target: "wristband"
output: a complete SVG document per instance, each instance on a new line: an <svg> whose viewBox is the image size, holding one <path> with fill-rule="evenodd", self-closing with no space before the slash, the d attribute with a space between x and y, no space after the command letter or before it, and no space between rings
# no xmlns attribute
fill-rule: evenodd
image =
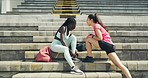
<svg viewBox="0 0 148 78"><path fill-rule="evenodd" d="M94 36L96 35L92 35L92 39Z"/></svg>

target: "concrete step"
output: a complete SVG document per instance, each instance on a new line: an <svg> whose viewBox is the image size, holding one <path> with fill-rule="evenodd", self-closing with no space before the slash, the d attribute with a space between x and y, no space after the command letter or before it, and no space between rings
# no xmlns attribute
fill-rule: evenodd
<svg viewBox="0 0 148 78"><path fill-rule="evenodd" d="M21 4L55 4L57 2L55 1L46 1L48 2L44 1L38 1L40 2L34 1L28 1Z"/></svg>
<svg viewBox="0 0 148 78"><path fill-rule="evenodd" d="M18 9L20 8L14 8L13 11L10 12L24 12L25 14L25 12L29 13L30 11L30 13L37 12L43 12L43 13L47 12L51 13L52 11L52 9L51 8L47 8L43 9L45 8L37 9L38 8L35 9L31 8L33 9L24 8ZM9 11L8 13L10 13Z"/></svg>
<svg viewBox="0 0 148 78"><path fill-rule="evenodd" d="M0 50L39 50L41 47L46 46L48 46L46 45L50 46L50 43L1 43L0 46ZM137 50L138 51L146 51L148 49L147 45L148 47L148 43L115 43L116 47L116 50L119 51L125 50L126 51L130 50L133 51L131 50L135 51Z"/></svg>
<svg viewBox="0 0 148 78"><path fill-rule="evenodd" d="M58 0L61 1L68 1L70 0ZM70 1L75 1L76 0L72 0Z"/></svg>
<svg viewBox="0 0 148 78"><path fill-rule="evenodd" d="M148 55L147 51L126 51L122 50L124 51L116 51L117 54L120 59L125 61L129 60L133 61L131 60L135 61L133 60L140 60L138 61L143 60L148 60L148 56L146 55ZM92 51L94 60L96 61L99 60L109 60L107 54L106 56L106 52L105 51L101 51L99 50L97 51ZM25 51L24 54L25 52L25 57L23 56L24 57L24 61L34 61L35 56L36 56L39 51L40 50L36 51ZM79 54L78 59L79 57L82 61L87 55L87 52L85 51L78 51ZM56 60L64 60L61 58L64 58L63 53L60 53L58 56L58 58L54 58L56 57L56 54L54 53L52 53L52 55L55 61Z"/></svg>
<svg viewBox="0 0 148 78"><path fill-rule="evenodd" d="M131 6L135 5L139 5L139 2L140 1L117 1L119 0L115 1L105 1L107 0L103 1L99 1L95 0L96 1L79 1L77 2L79 5L80 10L82 14L89 14L98 12L99 14L104 15L133 15L131 14L136 15L147 15L148 11L147 13L147 7L146 9L148 1L141 1L140 4L142 4L146 6L144 7L126 7L128 6L122 7L124 6L120 7L122 6L118 7L110 7L104 6L95 8L97 10L93 10L95 9L93 8L96 7L96 6L93 5L129 5L127 6L133 5ZM92 6L90 5L95 6L94 7L90 7ZM88 4L89 6L89 7L87 6ZM87 7L84 7L85 6Z"/></svg>
<svg viewBox="0 0 148 78"><path fill-rule="evenodd" d="M43 10L41 9L46 10L48 9L49 10L53 9L53 7L16 7L18 8L13 8L13 10L20 9L20 10L27 9L32 9L33 10L40 9Z"/></svg>
<svg viewBox="0 0 148 78"><path fill-rule="evenodd" d="M61 18L65 18L72 17L77 18L75 17L80 16L80 13L55 13L52 15L59 16Z"/></svg>
<svg viewBox="0 0 148 78"><path fill-rule="evenodd" d="M58 4L74 4L78 1L74 0L73 1L67 0L68 1L64 0L60 0L62 1L58 0L57 3Z"/></svg>
<svg viewBox="0 0 148 78"><path fill-rule="evenodd" d="M136 2L132 1L80 1L82 2L78 1L76 2L79 4L88 4L92 5L95 4L93 5L100 4L113 4L111 5L120 4L131 5L135 5L140 3L139 2L141 3L139 4L145 4L148 3L148 1L137 1Z"/></svg>
<svg viewBox="0 0 148 78"><path fill-rule="evenodd" d="M61 25L66 19L61 19L57 16L55 16L50 14L48 15L33 15L35 16L30 15L26 16L28 15L10 15L8 16L4 15L0 15L1 18L4 18L2 19L0 19L2 21L0 21L1 23L5 23L6 22L11 23L12 20L15 24L14 20L15 21L17 22L15 23L18 23L22 21L23 22L25 22L25 20L29 20L29 21L27 21L28 24L29 22L30 21L32 21L31 22L35 20L36 20L36 23L41 22L47 23L47 22L51 23L49 22L57 22L55 23L59 22L58 23L60 22ZM129 26L130 25L135 25L136 27L136 24L142 25L146 25L148 21L147 22L148 18L147 20L148 17L146 16L100 16L101 19L106 26L109 22L109 24L115 24L113 25L119 24L119 26L123 24L125 25L125 24ZM79 22L84 23L86 23L83 25L87 25L86 21L87 17L87 15L80 15L82 16L77 16L76 20L78 24ZM32 17L30 18L31 20L28 19L28 17ZM24 20L19 20L22 19Z"/></svg>
<svg viewBox="0 0 148 78"><path fill-rule="evenodd" d="M40 15L38 14L42 15L45 15L53 13L51 12L42 12L35 11L31 12L8 12L4 15Z"/></svg>
<svg viewBox="0 0 148 78"><path fill-rule="evenodd" d="M78 10L80 8L76 7L54 7L55 10Z"/></svg>
<svg viewBox="0 0 148 78"><path fill-rule="evenodd" d="M114 13L127 14L131 14L129 13L134 14L141 14L139 13L143 14L146 14L148 11L147 10L137 9L139 10L129 9L123 10L125 9L121 10L123 9L108 9L104 10L106 9L98 10L91 10L87 11L89 10L84 10L80 8L80 10L82 14L85 13L91 13L95 12L102 13Z"/></svg>
<svg viewBox="0 0 148 78"><path fill-rule="evenodd" d="M0 26L55 26L56 25L56 26L61 26L62 25L62 22L61 23L52 23L52 22L49 22L49 23L38 22L37 24L36 21L33 22L33 21L31 21L29 22L29 21L20 21L19 24L18 21L11 21L11 20L8 21L7 22L5 21L4 23L0 23ZM43 13L43 12L40 12ZM19 13L19 12L18 12ZM32 22L32 23L31 23ZM82 23L81 23L82 24ZM82 26L82 25L81 26Z"/></svg>
<svg viewBox="0 0 148 78"><path fill-rule="evenodd" d="M19 20L23 18L16 18L16 21L14 18L14 20L11 18L8 19L10 20L5 19L7 20L3 20L0 22L0 26L14 26L12 27L19 26L39 26L41 30L42 27L47 27L51 26L52 28L52 26L59 27L64 23L62 22L47 22L50 21L55 21L51 19L52 20L49 20L45 21L46 20L38 21L38 19L33 19L35 20L30 19L26 20L28 19L25 20L25 18L23 22L23 20ZM130 22L128 23L124 22L126 23L105 23L103 24L107 27L111 26L115 27L113 26L117 27L124 26L129 26L129 27L133 26L138 27L139 26L140 28L140 25L143 29L143 26L146 26L147 28L148 24L148 23L144 23L145 22L147 21L143 21L143 23L136 23L131 23L133 22L132 20L130 24ZM75 28L80 27L86 27L87 28L88 27L87 23L83 22L77 22L77 27ZM91 27L88 28L93 29ZM108 22L108 21L109 20L105 21ZM56 14L55 16L57 17ZM42 21L43 21L44 21L43 23Z"/></svg>
<svg viewBox="0 0 148 78"><path fill-rule="evenodd" d="M113 1L148 1L146 0L110 0ZM96 0L88 1L90 0L85 0L86 1L90 2L95 1L109 1L107 0ZM82 1L83 3L84 0L77 0L78 1Z"/></svg>
<svg viewBox="0 0 148 78"><path fill-rule="evenodd" d="M56 30L60 27L56 26L49 26L51 27L47 26L0 26L1 27L0 31L22 31L20 30L25 31L58 31ZM106 26L106 28L110 31L139 31L137 30L142 31L147 31L148 30L148 26ZM93 29L87 26L86 27L80 26L76 27L77 28L73 31L93 31Z"/></svg>
<svg viewBox="0 0 148 78"><path fill-rule="evenodd" d="M55 0L25 0L28 1L57 1Z"/></svg>
<svg viewBox="0 0 148 78"><path fill-rule="evenodd" d="M0 69L1 67L0 71L5 71L9 72L13 71L18 72L24 71L22 72L44 72L42 71L51 72L59 72L57 71L63 72L67 71L69 72L71 68L70 67L66 61L52 62L29 62L13 61L0 61ZM77 66L82 70L88 72L102 72L117 71L122 71L114 65L111 61L96 61L93 63L85 63L83 62L75 63L76 67ZM144 61L140 60L142 61L120 61L131 71L136 71L140 72L144 71L148 71L148 61Z"/></svg>
<svg viewBox="0 0 148 78"><path fill-rule="evenodd" d="M53 13L79 13L79 10L53 10Z"/></svg>
<svg viewBox="0 0 148 78"><path fill-rule="evenodd" d="M42 15L38 14L40 15L0 15L0 17L7 18L25 18L32 17L29 19L34 18L39 18L44 19L42 18L46 19L50 17L54 17L55 20L56 19L61 19L58 17L55 18L56 17L51 14L46 15ZM85 16L87 15L82 15ZM3 18L3 20L4 20L4 19Z"/></svg>
<svg viewBox="0 0 148 78"><path fill-rule="evenodd" d="M115 7L103 7L105 6L102 7L91 6L87 7L78 7L82 10L90 10L88 9L93 10L91 9L96 10L121 10L125 11L130 10L138 10L136 11L140 10L139 11L145 10L146 12L148 9L147 7L125 7L127 6L123 7L117 7L119 6Z"/></svg>
<svg viewBox="0 0 148 78"><path fill-rule="evenodd" d="M30 14L37 13L35 14L40 13L41 14L47 13L45 14L50 13L52 12L52 6L51 8L49 7L47 8L43 7L45 8L41 7L40 8L38 7L24 7L26 8L22 7L17 7L19 8L13 8L13 12L9 12L6 14ZM27 3L27 5L31 5L31 6L35 4L36 5L42 6L42 3L44 6L44 4L48 5L57 3L55 2L57 1L44 1L46 2L42 1L26 1L23 3L21 4L26 6ZM21 6L21 5L20 4L20 6ZM43 12L44 13L42 13L42 12Z"/></svg>
<svg viewBox="0 0 148 78"><path fill-rule="evenodd" d="M58 0L27 0L24 2L56 2Z"/></svg>
<svg viewBox="0 0 148 78"><path fill-rule="evenodd" d="M65 72L66 73L62 72L48 72L44 73L46 72L43 72L39 73L19 73L13 76L12 78L25 78L23 77L28 78L99 78L97 77L102 78L122 78L122 75L120 73L112 72L86 72L82 75L77 75L71 74L68 72L69 73Z"/></svg>
<svg viewBox="0 0 148 78"><path fill-rule="evenodd" d="M43 12L41 11L46 12L52 12L52 8L13 8L13 12Z"/></svg>
<svg viewBox="0 0 148 78"><path fill-rule="evenodd" d="M45 43L52 42L54 38L54 36L0 36L0 42L7 43ZM147 43L148 41L148 36L133 36L135 37L131 36L112 36L112 41L115 43ZM85 42L86 36L76 36L77 38L77 42L81 42L79 43Z"/></svg>
<svg viewBox="0 0 148 78"><path fill-rule="evenodd" d="M28 2L56 2L58 0L25 0L26 4Z"/></svg>
<svg viewBox="0 0 148 78"><path fill-rule="evenodd" d="M126 7L131 7L132 5L133 7L135 6L135 7L140 6L140 7L143 6L143 7L147 7L147 3L141 3L140 5L139 3L132 3L132 4L129 4L129 3L128 4L127 3L126 4L122 4L122 3L121 4L120 3L77 3L79 5L80 8L86 6L86 7L97 6L99 7L99 6L102 6L103 7L102 5L104 5L104 7L111 6L112 8L113 6L120 6L121 7L122 6L123 7L124 6L125 7L126 6ZM95 4L93 5L93 4ZM88 6L87 6L88 5ZM121 5L121 6L120 5Z"/></svg>
<svg viewBox="0 0 148 78"><path fill-rule="evenodd" d="M136 4L140 2L141 3L147 3L148 1L123 1L119 0L121 1L118 0L114 1L110 0L110 1L105 0L103 1L104 0L100 1L95 0L97 1L90 1L86 0L84 1L77 1L77 3L82 3L80 4L84 3L83 4L85 3L90 4L96 3L94 4L112 4L110 3L117 4L121 4L119 3L124 4Z"/></svg>
<svg viewBox="0 0 148 78"><path fill-rule="evenodd" d="M148 1L146 0L110 0L113 1ZM93 1L87 0L76 0L79 1L83 1L81 2L86 1L90 2L95 1L109 1L107 0L91 0Z"/></svg>
<svg viewBox="0 0 148 78"><path fill-rule="evenodd" d="M146 13L112 13L108 12L104 13L105 12L101 12L99 13L98 11L99 15L114 16L118 15L121 16L147 16L148 14ZM85 12L80 14L84 15L88 15L93 13L91 12Z"/></svg>
<svg viewBox="0 0 148 78"><path fill-rule="evenodd" d="M94 60L108 60L108 57L105 51L93 51L93 56ZM25 51L25 61L34 61L35 58L39 51ZM63 59L64 57L63 53L59 53L58 57L56 58L57 55L56 54L52 52L52 58L56 60L57 59ZM87 56L87 52L85 51L81 51L83 52L78 52L79 56L78 57L79 59L83 59Z"/></svg>
<svg viewBox="0 0 148 78"><path fill-rule="evenodd" d="M127 31L147 31L148 30L148 26L106 26L106 28L110 31L124 31L122 30ZM56 30L60 27L56 26L49 26L51 27L47 26L49 27L45 26L39 26L38 30L41 31L58 31ZM77 26L74 31L93 31L93 29L91 27L87 26ZM1 27L0 25L1 28L5 28L3 27Z"/></svg>
<svg viewBox="0 0 148 78"><path fill-rule="evenodd" d="M34 50L35 51L39 51L39 49L31 49L29 50L0 50L0 55L1 55L0 57L0 61L17 61L15 60L19 61L17 60L27 61L31 61L35 60L32 58L28 58L34 56L33 55ZM117 50L116 52L118 56L121 60L126 61L130 60L132 61L137 60L139 61L144 60L148 60L148 54L147 50L141 50L143 49L139 50L135 49L137 50L124 50L124 48L121 52L121 50ZM103 51L99 50L92 50L94 51L92 52L97 51L98 53L94 53L94 60L105 60L103 61L108 60L105 56L106 55L105 52L103 56L103 53L100 54L102 54L101 56L103 57L100 57L99 51L100 52L104 52ZM31 55L27 55L28 57L27 59L25 56L25 52L28 52L33 54ZM60 58L55 59L54 57L55 62L56 60L59 61L57 60L62 60L64 59ZM59 57L63 57L63 55L61 54L59 54ZM80 51L78 52L82 52L84 51ZM53 54L54 56L56 55L54 54ZM45 45L41 46L42 47ZM80 58L83 59L85 58ZM99 57L96 57L97 56Z"/></svg>
<svg viewBox="0 0 148 78"><path fill-rule="evenodd" d="M100 14L98 15L106 15L106 16L110 15L115 16L115 15L126 16L147 16L148 14L146 13L126 13L128 12L124 13L117 13L111 12L113 13L109 12L96 12ZM86 15L92 14L94 12L88 12L84 11L86 12L81 12L81 14Z"/></svg>
<svg viewBox="0 0 148 78"><path fill-rule="evenodd" d="M50 14L48 15L33 15L35 16L30 15L26 16L28 15L8 15L10 16L4 15L0 15L0 17L4 18L2 19L0 19L2 22L3 23L7 21L9 22L9 20L14 21L18 22L17 23L21 21L27 20L31 21L31 22L35 20L38 22L35 23L39 22L40 20L44 20L45 21L41 21L42 22L46 21L44 22L46 22L47 19L49 23L50 22L59 22L63 23L66 19L61 19L57 16L55 16ZM127 24L125 23L132 24L146 24L148 22L147 19L148 17L146 16L100 16L101 19L106 26L106 22L107 23L121 24L119 23L123 24ZM86 15L82 15L80 16L79 16L76 18L77 22L81 22L86 23L86 20L88 16ZM29 18L33 20L32 21L27 18L31 17ZM19 19L24 19L22 20L17 20Z"/></svg>
<svg viewBox="0 0 148 78"><path fill-rule="evenodd" d="M56 5L57 4L72 4L76 5L77 4L76 1L57 1Z"/></svg>
<svg viewBox="0 0 148 78"><path fill-rule="evenodd" d="M55 0L24 0L27 1L57 1Z"/></svg>
<svg viewBox="0 0 148 78"><path fill-rule="evenodd" d="M38 31L38 26L0 26L1 27L0 31Z"/></svg>
<svg viewBox="0 0 148 78"><path fill-rule="evenodd" d="M145 37L137 36L138 37L127 36L122 36L124 37L120 36L115 36L117 37L112 37L112 41L115 43L147 43L148 41L147 37L148 39L148 37L143 36ZM54 36L49 36L51 37L47 36L33 36L33 39L32 38L27 40L33 40L34 43L35 42L40 42L44 43L48 42L52 42L54 38ZM77 36L77 41L80 42L85 42L86 36ZM10 37L2 37L3 38L0 38L1 41L6 42L3 40L8 40L6 39ZM17 36L16 39L16 41L12 42L11 43L17 42L18 41L17 38ZM23 43L23 39L21 40L18 36L18 39L20 39ZM12 38L15 38L15 37L11 37ZM27 39L27 36L26 37ZM11 39L9 41L11 40L12 41Z"/></svg>
<svg viewBox="0 0 148 78"><path fill-rule="evenodd" d="M65 3L70 2L76 2L76 0L58 0L58 3L63 2Z"/></svg>
<svg viewBox="0 0 148 78"><path fill-rule="evenodd" d="M55 6L57 7L77 7L79 5L62 5L58 4L58 5Z"/></svg>
<svg viewBox="0 0 148 78"><path fill-rule="evenodd" d="M102 4L98 5L88 5L87 3L85 4L79 4L79 7L83 8L84 7L128 7L126 8L130 7L141 8L139 7L143 8L141 7L147 7L146 3L145 5L141 4L139 4L133 5L135 4L131 5L129 5L125 4L127 5L123 4L124 5L118 4L115 5L111 4L104 4L100 5Z"/></svg>
<svg viewBox="0 0 148 78"><path fill-rule="evenodd" d="M53 4L20 4L22 5L17 5L17 7L53 7L55 5Z"/></svg>
<svg viewBox="0 0 148 78"><path fill-rule="evenodd" d="M0 31L0 36L54 36L56 32L57 31ZM134 37L139 36L148 36L147 32L148 34L148 31L111 31L109 32L111 36L136 36ZM77 36L87 36L89 34L93 33L93 31L73 31L72 33Z"/></svg>
<svg viewBox="0 0 148 78"><path fill-rule="evenodd" d="M52 9L54 8L50 7L47 8L43 7L40 8L36 7L38 8L32 7L27 7L29 8L26 7L24 8L13 8L13 11L11 12L7 12L10 13L33 13L31 14L36 13L52 13Z"/></svg>
<svg viewBox="0 0 148 78"><path fill-rule="evenodd" d="M55 4L58 5L77 5L77 3L73 1L74 2L69 1L67 2L62 2L64 1L60 2L59 1Z"/></svg>

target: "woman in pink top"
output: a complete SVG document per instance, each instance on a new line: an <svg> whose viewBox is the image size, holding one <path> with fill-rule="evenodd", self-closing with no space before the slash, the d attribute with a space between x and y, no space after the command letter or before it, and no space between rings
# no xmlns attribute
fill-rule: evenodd
<svg viewBox="0 0 148 78"><path fill-rule="evenodd" d="M105 51L106 51L107 54L109 58L117 67L121 69L121 71L125 74L126 78L132 78L130 73L128 69L123 65L115 52L115 46L112 41L107 29L106 28L103 24L99 17L95 14L96 15L91 15L93 14L89 15L87 19L87 23L88 25L93 27L94 31L94 34L89 34L86 39L86 43L87 55L85 59L84 58L83 62L94 62L92 55L92 46L93 44L96 48L100 48Z"/></svg>

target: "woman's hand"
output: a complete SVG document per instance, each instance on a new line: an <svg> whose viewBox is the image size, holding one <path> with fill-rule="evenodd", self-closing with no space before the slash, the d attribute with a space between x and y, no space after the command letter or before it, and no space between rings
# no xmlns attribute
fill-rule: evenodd
<svg viewBox="0 0 148 78"><path fill-rule="evenodd" d="M79 55L76 51L75 54L77 58Z"/></svg>
<svg viewBox="0 0 148 78"><path fill-rule="evenodd" d="M73 53L69 48L70 55L73 57L78 57L78 53L77 52Z"/></svg>

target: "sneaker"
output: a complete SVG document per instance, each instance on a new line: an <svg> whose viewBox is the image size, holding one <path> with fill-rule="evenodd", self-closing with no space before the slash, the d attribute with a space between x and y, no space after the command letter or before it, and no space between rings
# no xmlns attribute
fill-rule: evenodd
<svg viewBox="0 0 148 78"><path fill-rule="evenodd" d="M76 58L72 57L73 62L80 62L81 60L75 57Z"/></svg>
<svg viewBox="0 0 148 78"><path fill-rule="evenodd" d="M72 67L70 74L71 73L72 74L76 74L80 75L84 74L83 71L82 71L76 66Z"/></svg>
<svg viewBox="0 0 148 78"><path fill-rule="evenodd" d="M86 57L82 62L86 62L93 63L94 61L93 57L87 56Z"/></svg>

